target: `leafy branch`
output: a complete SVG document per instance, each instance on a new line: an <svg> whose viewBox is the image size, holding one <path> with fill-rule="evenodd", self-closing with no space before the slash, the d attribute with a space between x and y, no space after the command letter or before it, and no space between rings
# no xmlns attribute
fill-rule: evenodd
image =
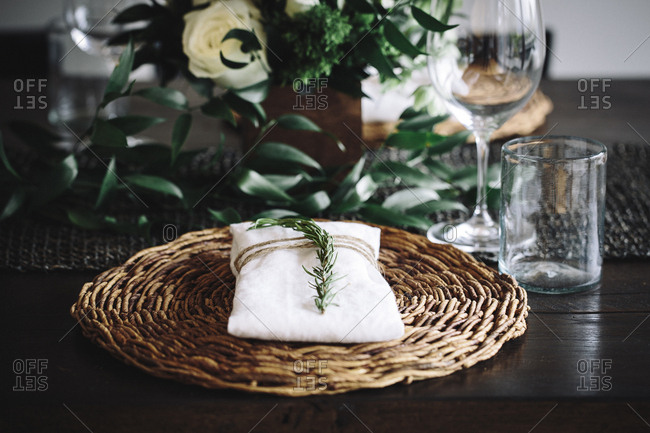
<svg viewBox="0 0 650 433"><path fill-rule="evenodd" d="M332 303L337 293L333 291L333 284L340 279L335 276L333 268L339 255L334 251L334 241L332 236L318 225L312 219L304 218L283 218L279 219L267 218L260 218L255 221L254 225L249 228L249 230L275 226L289 228L302 233L306 239L312 241L317 248L317 255L320 265L313 267L311 271L307 269L303 266L304 271L310 276L314 278L314 281L309 283L312 288L316 290L316 294L314 298L315 305L321 314L324 314L326 309L330 305L337 305Z"/></svg>
<svg viewBox="0 0 650 433"><path fill-rule="evenodd" d="M359 217L371 222L422 230L431 226L431 214L441 211L466 211L463 202L475 203L476 171L474 167L458 168L444 164L439 157L467 141L467 133L444 136L434 133L434 127L445 118L412 109L404 111L396 130L387 139L384 146L400 150L400 161L362 158L351 166L325 167L303 152L287 143L261 141L236 167L224 167L228 175L214 184L214 168L223 157L224 136L217 136L213 147L189 151L184 149L195 112L236 125L240 119L248 119L262 134L274 127L330 135L304 116L290 113L268 121L260 103L266 98L271 80L216 95L210 81L191 76L182 66L184 62L168 63L183 54L176 31L183 26L182 15L192 7L190 0L183 0L170 9L157 2L124 10L119 22L151 21L146 29L125 35L119 42L127 44L110 78L104 96L91 125L74 149L64 151L58 146L65 138L41 126L24 122L10 122L11 132L25 143L38 158L25 166L6 152L0 135L0 220L34 214L84 228L148 236L161 208L193 213L198 204L220 203L220 210L207 209L210 216L220 224L229 224L243 219L232 207L266 209L257 215L243 215L246 219L293 216ZM417 9L418 1L398 2L388 15L379 2L368 0L347 1L341 13L351 20L360 19L381 34L371 34L372 47L357 46L345 59L345 65L335 65L329 78L333 88L338 74L354 79L358 88L359 75L347 74L356 62L398 71L391 54L399 52L421 58L426 31L444 31L445 27ZM147 143L128 145L128 138L166 121L165 118L134 114L108 119L101 118L106 105L120 98L142 98L177 112L169 144ZM128 76L131 70L144 63L156 63L163 60L163 86L135 89ZM164 86L166 79L174 75L165 66L179 68L189 82L207 100L199 106L191 106L183 92ZM213 152L213 158L196 168L196 156L199 151ZM245 43L254 40L248 32L235 32L230 36ZM419 24L414 30L401 20L408 12ZM489 205L498 202L499 189L491 188L487 200ZM115 209L125 208L142 213L124 218ZM498 179L498 166L489 171L490 180ZM164 36L166 43L150 45L159 36ZM366 27L354 24L353 31L361 31ZM152 53L146 50L155 46L163 50ZM199 174L199 179L182 173Z"/></svg>

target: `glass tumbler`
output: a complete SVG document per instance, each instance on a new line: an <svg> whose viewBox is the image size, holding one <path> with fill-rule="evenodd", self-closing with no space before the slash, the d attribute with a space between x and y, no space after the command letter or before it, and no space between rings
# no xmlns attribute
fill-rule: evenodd
<svg viewBox="0 0 650 433"><path fill-rule="evenodd" d="M48 91L49 122L56 127L59 133L73 143L77 143L77 137L84 135L91 124L98 106L103 98L104 91L111 73L114 67L113 61L109 58L98 55L91 55L81 50L71 38L69 30L60 19L53 19L48 29L48 42L49 66L47 87ZM107 104L101 115L110 118L125 115L128 110L128 102L124 99L119 99Z"/></svg>
<svg viewBox="0 0 650 433"><path fill-rule="evenodd" d="M604 145L594 140L568 136L521 137L505 143L502 150L499 271L513 275L520 285L529 291L544 293L568 293L592 289L598 286L601 277L605 196L605 185L607 153Z"/></svg>

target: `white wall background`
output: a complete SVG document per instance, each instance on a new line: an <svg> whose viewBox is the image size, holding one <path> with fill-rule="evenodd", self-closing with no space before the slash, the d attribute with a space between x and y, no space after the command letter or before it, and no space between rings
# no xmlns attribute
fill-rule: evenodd
<svg viewBox="0 0 650 433"><path fill-rule="evenodd" d="M554 35L549 75L556 79L587 78L650 78L650 0L541 0L547 27ZM61 14L62 0L26 0L20 1L0 0L0 30L25 29L44 27L50 18Z"/></svg>
<svg viewBox="0 0 650 433"><path fill-rule="evenodd" d="M549 68L549 75L554 78L650 78L650 0L541 0L547 28L553 32L554 38Z"/></svg>

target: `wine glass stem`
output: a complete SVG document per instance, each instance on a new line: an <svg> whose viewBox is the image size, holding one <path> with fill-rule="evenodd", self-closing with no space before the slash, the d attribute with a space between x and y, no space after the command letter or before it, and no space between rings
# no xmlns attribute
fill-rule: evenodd
<svg viewBox="0 0 650 433"><path fill-rule="evenodd" d="M477 153L477 191L476 206L473 215L474 219L480 219L486 222L492 221L487 209L487 172L489 152L489 139L492 132L491 130L474 131L476 143Z"/></svg>

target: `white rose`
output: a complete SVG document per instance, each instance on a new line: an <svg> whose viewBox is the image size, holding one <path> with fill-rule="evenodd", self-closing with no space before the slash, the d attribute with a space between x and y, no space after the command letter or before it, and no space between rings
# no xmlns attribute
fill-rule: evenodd
<svg viewBox="0 0 650 433"><path fill-rule="evenodd" d="M296 14L304 12L310 9L321 2L318 0L287 0L285 9L285 13L290 17L293 18Z"/></svg>
<svg viewBox="0 0 650 433"><path fill-rule="evenodd" d="M266 35L260 21L261 13L250 0L219 0L204 9L190 12L185 15L185 28L183 34L183 49L189 60L189 71L198 78L212 78L217 85L227 88L239 88L246 87L264 80L268 77L268 70L266 54L264 49L257 51L255 60L251 62L251 53L245 53L241 51L241 42L236 39L230 39L223 41L224 36L231 30L237 28L253 31L264 48L266 41ZM234 62L249 63L244 68L232 69L223 64L220 56L221 52L226 59Z"/></svg>

